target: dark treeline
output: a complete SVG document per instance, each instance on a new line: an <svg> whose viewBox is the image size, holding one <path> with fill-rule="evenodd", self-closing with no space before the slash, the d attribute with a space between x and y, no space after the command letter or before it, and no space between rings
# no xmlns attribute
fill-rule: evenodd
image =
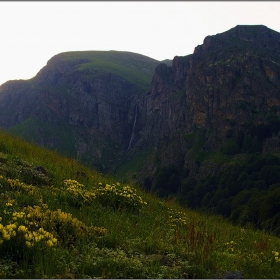
<svg viewBox="0 0 280 280"><path fill-rule="evenodd" d="M249 223L260 229L266 229L276 234L280 234L280 158L273 155L263 155L259 153L255 153L247 156L244 160L234 164L214 175L210 175L205 178L196 179L192 177L188 177L188 170L171 165L158 169L155 178L154 184L150 183L149 179L146 180L146 186L151 187L151 191L157 193L160 197L175 196L181 205L195 209L203 210L221 215L240 225L245 225Z"/></svg>

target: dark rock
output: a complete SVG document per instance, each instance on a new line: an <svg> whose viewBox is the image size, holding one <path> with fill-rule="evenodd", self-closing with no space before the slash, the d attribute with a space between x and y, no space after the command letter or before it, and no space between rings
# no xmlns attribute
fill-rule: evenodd
<svg viewBox="0 0 280 280"><path fill-rule="evenodd" d="M47 175L47 172L44 167L40 166L36 166L38 167L34 167L36 168L34 169L40 173L45 174L43 175Z"/></svg>
<svg viewBox="0 0 280 280"><path fill-rule="evenodd" d="M243 279L244 277L243 272L241 271L227 271L229 272L225 272L223 275L223 278L226 279Z"/></svg>

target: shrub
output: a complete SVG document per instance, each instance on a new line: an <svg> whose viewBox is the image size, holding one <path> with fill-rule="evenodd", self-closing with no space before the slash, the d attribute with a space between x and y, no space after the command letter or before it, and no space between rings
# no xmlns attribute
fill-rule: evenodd
<svg viewBox="0 0 280 280"><path fill-rule="evenodd" d="M127 209L125 210L139 211L143 205L147 204L142 198L141 196L137 195L136 189L129 186L122 185L118 182L115 184L106 184L104 185L100 182L97 187L94 188L94 192L97 200L104 206L114 207L112 208L117 211Z"/></svg>

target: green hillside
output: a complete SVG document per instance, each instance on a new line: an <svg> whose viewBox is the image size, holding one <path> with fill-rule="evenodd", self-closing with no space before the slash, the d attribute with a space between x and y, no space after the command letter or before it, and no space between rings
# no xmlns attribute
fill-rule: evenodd
<svg viewBox="0 0 280 280"><path fill-rule="evenodd" d="M116 182L114 178L104 177L99 173L85 167L72 159L62 157L55 153L27 143L21 139L13 137L4 132L0 132L0 184L1 190L0 201L0 278L179 278L222 278L234 275L246 278L280 278L280 239L260 231L254 231L247 227L241 228L230 224L220 217L201 214L179 206L174 200L162 200L133 186L129 186L123 182Z"/></svg>
<svg viewBox="0 0 280 280"><path fill-rule="evenodd" d="M60 59L64 61L72 62L72 63L78 60L84 60L87 62L84 62L78 66L78 70L82 71L86 70L90 70L91 77L95 76L93 75L95 70L97 75L101 71L103 71L111 73L116 74L122 77L126 80L136 85L143 90L148 91L156 66L161 62L154 59L138 54L130 52L114 51L76 51L74 52L67 52L59 54Z"/></svg>
<svg viewBox="0 0 280 280"><path fill-rule="evenodd" d="M97 131L90 133L92 134L87 133L86 129L82 127L73 127L66 123L60 124L56 124L46 121L42 121L36 118L30 118L8 130L13 135L22 137L25 140L31 143L38 143L42 146L46 145L50 146L55 145L55 149L61 154L78 160L89 166L94 166L102 170L103 165L113 164L110 162L118 155L119 149L119 145L110 138ZM87 147L87 153L80 153L78 145L82 141ZM102 151L102 155L100 158L97 153L98 148ZM83 134L83 137L80 135Z"/></svg>

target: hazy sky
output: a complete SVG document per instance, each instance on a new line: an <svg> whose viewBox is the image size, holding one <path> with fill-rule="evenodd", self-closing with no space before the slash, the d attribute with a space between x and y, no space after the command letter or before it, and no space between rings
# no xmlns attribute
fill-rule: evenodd
<svg viewBox="0 0 280 280"><path fill-rule="evenodd" d="M191 54L196 46L203 43L203 39L208 35L213 35L224 32L238 25L245 24L262 24L280 33L280 2L245 2L233 1L215 2L167 1L163 2L155 1L140 1L88 2L0 2L0 84L13 79L27 79L36 75L52 56L65 51L86 50L115 50L136 52L158 60L171 59L177 55L182 56Z"/></svg>

